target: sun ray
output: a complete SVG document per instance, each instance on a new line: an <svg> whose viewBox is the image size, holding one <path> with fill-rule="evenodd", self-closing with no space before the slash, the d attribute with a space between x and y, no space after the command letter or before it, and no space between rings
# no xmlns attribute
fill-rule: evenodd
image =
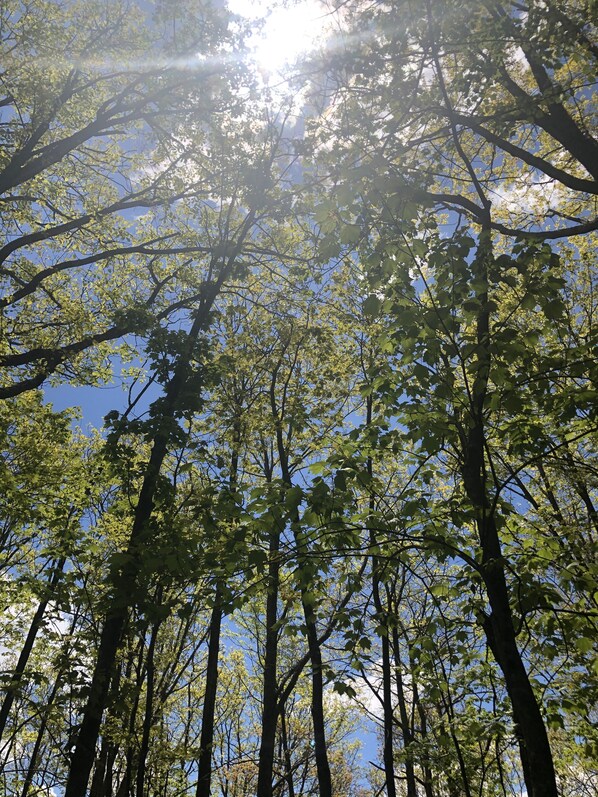
<svg viewBox="0 0 598 797"><path fill-rule="evenodd" d="M248 46L250 57L262 71L273 74L279 74L314 49L325 39L327 32L328 13L324 5L316 0L303 0L290 4L274 4L257 0L229 0L229 7L231 11L248 21L255 21L255 32L249 37Z"/></svg>

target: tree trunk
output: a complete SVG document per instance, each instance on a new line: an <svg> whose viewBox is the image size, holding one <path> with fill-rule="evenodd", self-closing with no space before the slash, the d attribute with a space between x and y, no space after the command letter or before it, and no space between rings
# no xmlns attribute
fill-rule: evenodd
<svg viewBox="0 0 598 797"><path fill-rule="evenodd" d="M311 709L314 731L314 745L319 791L319 797L332 797L332 786L330 769L328 760L325 730L325 720L323 702L323 682L321 650L317 634L317 629L312 605L305 602L303 592L302 599L302 604L306 626L306 632L311 666L312 682L312 692Z"/></svg>
<svg viewBox="0 0 598 797"><path fill-rule="evenodd" d="M221 583L217 581L215 589L214 603L211 615L209 631L208 656L206 674L206 683L202 713L202 720L200 738L200 754L198 762L198 777L196 791L196 797L210 797L215 711L218 681L218 661L220 649L220 641L223 612L222 602L223 598ZM237 492L238 486L239 455L242 433L242 401L238 401L235 408L236 412L233 423L233 439L229 479L231 493Z"/></svg>
<svg viewBox="0 0 598 797"><path fill-rule="evenodd" d="M503 674L511 703L519 744L524 777L529 797L558 797L552 755L545 726L536 697L533 691L518 648L509 601L504 569L500 563L487 559L483 571L491 612L483 623L489 646Z"/></svg>
<svg viewBox="0 0 598 797"><path fill-rule="evenodd" d="M210 791L212 768L212 754L214 730L214 721L218 679L218 663L222 617L222 598L220 586L216 585L214 604L211 615L210 624L206 682L202 714L202 721L200 739L200 754L198 764L198 776L196 792L196 797L210 797Z"/></svg>
<svg viewBox="0 0 598 797"><path fill-rule="evenodd" d="M394 766L394 741L393 737L394 723L394 718L392 702L392 689L389 632L388 625L386 625L386 633L381 634L382 662L382 687L383 709L383 756L386 790L387 797L396 797L396 778ZM380 625L384 624L386 616L380 597L377 557L373 557L373 591L374 605L376 609L377 621Z"/></svg>
<svg viewBox="0 0 598 797"><path fill-rule="evenodd" d="M419 697L419 692L416 681L412 679L412 689L414 706L420 719L420 729L421 737L425 740L428 735L428 730L426 714L423 706ZM436 793L433 785L437 780L434 776L428 761L424 760L422 764L423 780L423 784L426 797L436 797ZM412 662L410 661L411 672L413 671Z"/></svg>
<svg viewBox="0 0 598 797"><path fill-rule="evenodd" d="M118 649L130 607L134 601L132 595L137 580L141 553L150 541L151 527L149 522L153 512L156 489L163 462L168 452L170 437L169 429L175 418L190 375L190 362L193 348L201 332L208 323L210 310L228 269L232 268L232 260L222 272L217 283L209 288L195 315L193 324L187 336L185 348L178 359L173 375L166 387L161 422L154 437L150 457L145 472L136 509L124 566L116 573L112 574L112 595L101 635L98 653L76 747L73 755L64 797L85 797L94 757L110 682Z"/></svg>
<svg viewBox="0 0 598 797"><path fill-rule="evenodd" d="M300 538L296 530L294 536L297 548L297 563L302 575L301 580L301 600L306 629L306 633L311 670L312 691L311 702L311 711L314 733L314 745L319 793L319 797L332 797L332 787L326 740L323 700L323 679L321 650L317 631L316 618L312 602L305 599L312 581L307 553L306 542ZM289 489L293 486L287 446L285 442L282 428L283 414L277 408L275 391L278 367L273 374L270 393L270 399L272 414L276 424L276 438L282 481ZM291 524L299 524L299 512L294 508L291 512ZM287 441L292 435L289 430Z"/></svg>
<svg viewBox="0 0 598 797"><path fill-rule="evenodd" d="M144 640L147 629L147 625L141 632L134 682L136 686L133 703L129 715L125 736L129 741L126 750L126 758L125 771L117 790L117 797L133 797L133 791L134 777L137 770L137 756L133 742L137 720L143 679L144 661ZM130 677L133 664L131 659L128 664L127 677Z"/></svg>
<svg viewBox="0 0 598 797"><path fill-rule="evenodd" d="M544 722L517 645L499 536L493 509L488 499L485 453L484 407L490 371L490 331L488 301L488 268L492 255L490 231L486 229L481 231L477 257L473 265L476 282L483 287L476 292L481 308L478 318L477 335L476 373L471 392L470 417L467 423L468 429L462 431L463 449L462 476L466 493L476 513L476 524L482 555L481 571L485 584L491 611L483 625L490 648L504 676L520 743L521 758L528 797L558 797L552 755Z"/></svg>
<svg viewBox="0 0 598 797"><path fill-rule="evenodd" d="M0 740L3 736L10 711L19 688L22 682L24 672L28 662L49 601L52 594L62 577L62 573L67 557L62 557L52 566L53 574L46 587L46 596L39 604L31 622L28 633L16 666L6 690L5 697L0 708ZM0 765L0 773L4 767Z"/></svg>
<svg viewBox="0 0 598 797"><path fill-rule="evenodd" d="M275 739L278 715L277 692L277 662L278 644L277 613L279 586L279 575L280 563L279 559L280 529L275 529L270 532L266 609L266 632L263 680L263 703L261 723L261 738L259 754L257 797L272 797L273 764L275 749Z"/></svg>
<svg viewBox="0 0 598 797"><path fill-rule="evenodd" d="M96 762L92 777L90 789L89 797L104 797L105 780L110 746L106 736L103 735L99 755Z"/></svg>
<svg viewBox="0 0 598 797"><path fill-rule="evenodd" d="M405 694L402 662L400 654L400 643L398 630L395 624L392 630L392 634L394 654L396 688L404 751L405 749L405 773L407 789L407 797L417 797L417 786L415 776L412 753L410 748L413 738L411 727L407 710L407 702Z"/></svg>
<svg viewBox="0 0 598 797"><path fill-rule="evenodd" d="M136 777L136 797L144 797L144 788L146 777L147 758L149 751L151 730L153 725L154 703L154 687L155 667L154 658L156 641L160 623L155 623L153 626L146 661L146 696L142 736L139 753ZM157 597L157 604L161 604L161 595Z"/></svg>
<svg viewBox="0 0 598 797"><path fill-rule="evenodd" d="M19 797L28 797L33 781L34 776L37 769L37 763L43 740L46 731L51 709L63 679L63 670L61 667L57 673L51 690L45 704L33 749L31 754L27 771ZM74 616L70 625L67 639L73 634L76 628L79 617L78 611ZM66 655L69 650L69 642L63 644L61 654Z"/></svg>
<svg viewBox="0 0 598 797"><path fill-rule="evenodd" d="M383 759L387 797L396 797L396 778L394 764L394 741L393 737L394 723L392 700L392 687L390 649L388 619L388 613L383 606L380 593L380 576L381 564L378 556L372 554L372 593L378 624L385 626L385 633L381 634L383 713ZM368 395L366 402L366 426L370 426L372 422L372 413L373 407L372 396ZM375 549L377 545L377 540L374 531L370 528L369 535L370 548ZM368 456L367 469L370 480L373 475L373 459ZM372 495L369 500L369 507L372 513L375 509L375 500Z"/></svg>
<svg viewBox="0 0 598 797"><path fill-rule="evenodd" d="M288 797L295 797L292 762L286 723L286 714L284 706L280 709L281 735L285 768L285 774L284 778L287 785L288 793Z"/></svg>

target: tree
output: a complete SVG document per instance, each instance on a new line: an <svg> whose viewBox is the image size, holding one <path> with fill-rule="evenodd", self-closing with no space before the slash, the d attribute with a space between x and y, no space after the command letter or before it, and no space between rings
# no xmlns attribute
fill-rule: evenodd
<svg viewBox="0 0 598 797"><path fill-rule="evenodd" d="M205 170L205 132L200 132L205 119L229 112L234 103L229 83L239 75L216 57L227 41L226 17L214 11L204 14L182 6L175 13L182 27L173 32L168 26L169 3L158 3L153 10L123 4L74 2L55 4L32 2L22 8L9 2L2 7L3 89L1 137L3 146L0 178L1 222L6 240L0 252L3 349L0 354L3 377L0 395L5 399L42 384L49 376L93 382L110 373L106 369L107 344L129 334L146 331L153 318L167 318L190 297L197 297L199 286L184 282L192 257L211 251L208 243L186 239L186 221L171 214L175 203L198 201L209 201L219 178Z"/></svg>
<svg viewBox="0 0 598 797"><path fill-rule="evenodd" d="M360 45L333 56L330 65L337 82L331 113L327 112L317 135L332 137L331 155L346 162L363 189L352 195L357 218L368 207L384 210L388 221L413 203L451 211L507 236L556 240L595 231L591 197L596 195L595 142L588 107L596 56L591 19L584 3L502 3L491 0L478 5L448 2L424 5L401 2L388 9L380 7L362 8L359 3L345 5L347 35L366 26L371 35L359 37ZM361 122L350 129L335 126L335 119L351 120L357 112Z"/></svg>
<svg viewBox="0 0 598 797"><path fill-rule="evenodd" d="M497 510L503 487L490 449L491 428L505 374L514 361L497 310L505 300L501 287L505 266L516 263L521 274L534 261L538 301L550 322L560 317L559 278L555 272L556 255L533 241L567 238L596 229L587 196L595 193L595 182L582 174L595 171L591 153L597 148L584 115L587 70L596 55L579 9L541 11L533 4L429 4L424 8L402 3L392 8L348 6L349 29L368 24L372 33L341 62L350 79L343 81L318 135L333 136L333 144L324 155L324 166L332 157L345 163L344 171L331 171L341 185L340 202L323 201L318 216L324 223L332 214L355 230L353 237L370 266L373 315L385 297L397 297L381 305L397 326L386 336L411 376L388 393L391 405L400 393L395 412L428 453L440 455L447 446L462 478L463 512L473 512L479 536L479 552L470 564L482 577L491 608L481 614L489 646L504 675L521 739L521 755L529 794L557 794L552 759L542 715L517 643ZM517 185L512 158L525 164L529 181L549 176L556 184L557 207L543 214L534 207L528 220L516 220L509 208L494 210L497 185L504 194ZM447 249L430 247L437 223L418 213L417 204L451 211ZM495 233L530 240L530 245L513 245L510 256L496 256L494 247L511 248ZM471 240L458 254L463 216L476 226ZM546 215L571 220L570 200L578 207L575 225L550 225ZM346 120L359 113L366 116L354 136L346 136ZM563 30L575 33L575 60L563 40ZM409 308L421 290L423 315L413 316ZM552 267L547 277L538 277L550 263ZM552 443L546 441L543 452L551 451ZM410 285L413 271L420 279ZM454 391L467 391L461 400Z"/></svg>
<svg viewBox="0 0 598 797"><path fill-rule="evenodd" d="M162 1L155 6L35 1L2 6L3 86L0 181L5 244L0 251L2 323L0 396L2 565L0 588L8 620L1 632L4 693L0 707L3 792L23 797L63 790L68 797L176 797L182 793L295 797L299 794L424 797L528 793L531 797L588 792L597 742L593 715L598 673L590 660L597 626L596 311L594 260L596 145L591 97L596 51L592 9L580 2L343 3L331 12L339 34L297 77L295 96L283 98L245 59L243 22L222 7ZM88 437L43 401L43 385L111 383L116 364L129 397ZM355 760L360 720L380 737L367 774Z"/></svg>

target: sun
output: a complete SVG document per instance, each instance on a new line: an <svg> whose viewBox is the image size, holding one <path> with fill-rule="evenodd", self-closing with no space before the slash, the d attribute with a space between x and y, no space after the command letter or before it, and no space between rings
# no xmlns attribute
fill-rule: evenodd
<svg viewBox="0 0 598 797"><path fill-rule="evenodd" d="M249 21L254 21L256 28L248 43L251 58L261 70L271 74L281 74L288 66L293 64L302 56L315 49L326 36L327 14L324 5L316 0L304 0L286 5L273 3L266 0L229 0L229 10Z"/></svg>

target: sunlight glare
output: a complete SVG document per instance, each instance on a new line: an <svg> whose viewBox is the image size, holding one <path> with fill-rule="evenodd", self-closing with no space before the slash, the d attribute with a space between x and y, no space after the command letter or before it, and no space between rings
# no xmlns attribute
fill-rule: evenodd
<svg viewBox="0 0 598 797"><path fill-rule="evenodd" d="M300 56L314 49L325 35L326 11L324 5L316 0L305 0L287 5L274 5L263 0L229 0L229 7L232 12L250 21L264 20L263 26L250 37L249 46L252 58L259 67L266 72L275 73L294 63Z"/></svg>

